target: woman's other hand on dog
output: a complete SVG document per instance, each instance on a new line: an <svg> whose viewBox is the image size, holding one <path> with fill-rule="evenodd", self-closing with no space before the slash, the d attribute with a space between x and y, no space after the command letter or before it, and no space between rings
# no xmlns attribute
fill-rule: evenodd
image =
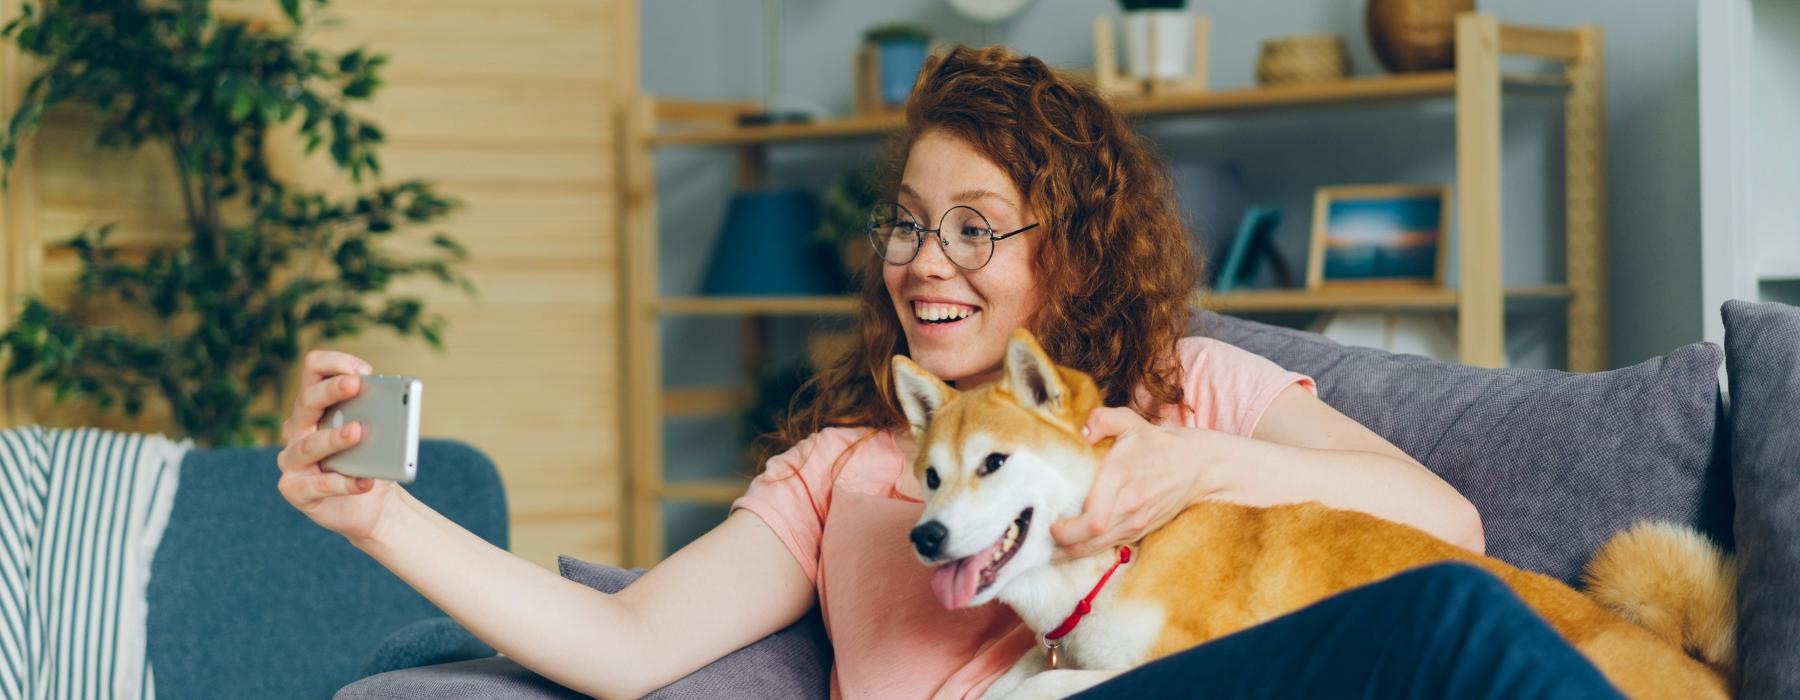
<svg viewBox="0 0 1800 700"><path fill-rule="evenodd" d="M1214 493L1216 480L1198 455L1206 454L1198 443L1204 436L1201 429L1153 425L1129 408L1105 407L1092 411L1082 431L1092 444L1113 437L1114 443L1103 459L1081 515L1053 522L1051 533L1066 555L1073 557L1090 556L1118 545L1133 544L1173 519L1190 506Z"/></svg>

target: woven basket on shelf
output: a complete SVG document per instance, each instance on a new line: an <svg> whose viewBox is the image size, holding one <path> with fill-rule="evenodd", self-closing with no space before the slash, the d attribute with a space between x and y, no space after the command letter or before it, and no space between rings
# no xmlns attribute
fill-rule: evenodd
<svg viewBox="0 0 1800 700"><path fill-rule="evenodd" d="M1475 0L1368 0L1366 11L1366 29L1372 50L1382 65L1392 72L1404 72L1448 69L1454 66L1455 19L1457 14L1475 11Z"/></svg>
<svg viewBox="0 0 1800 700"><path fill-rule="evenodd" d="M1342 38L1331 34L1317 34L1276 38L1263 41L1256 69L1258 84L1263 85L1279 85L1334 81L1343 79L1349 75L1348 53Z"/></svg>

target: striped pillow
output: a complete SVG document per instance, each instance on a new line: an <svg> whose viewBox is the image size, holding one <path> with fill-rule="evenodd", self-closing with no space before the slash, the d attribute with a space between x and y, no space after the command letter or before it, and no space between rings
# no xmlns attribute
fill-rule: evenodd
<svg viewBox="0 0 1800 700"><path fill-rule="evenodd" d="M173 503L181 460L191 444L153 435L125 434L92 429L60 430L31 426L0 431L0 697L154 697L154 679L146 660L146 588L155 551Z"/></svg>

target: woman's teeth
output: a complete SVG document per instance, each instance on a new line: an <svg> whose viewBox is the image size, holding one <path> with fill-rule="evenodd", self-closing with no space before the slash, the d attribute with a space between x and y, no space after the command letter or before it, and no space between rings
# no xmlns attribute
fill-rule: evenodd
<svg viewBox="0 0 1800 700"><path fill-rule="evenodd" d="M932 303L925 303L915 302L914 306L916 318L921 321L932 322L941 322L965 319L976 311L974 307L956 304Z"/></svg>

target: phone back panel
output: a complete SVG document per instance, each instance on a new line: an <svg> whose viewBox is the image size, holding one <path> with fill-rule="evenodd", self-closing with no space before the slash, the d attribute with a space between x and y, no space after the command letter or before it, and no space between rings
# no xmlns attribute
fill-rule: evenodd
<svg viewBox="0 0 1800 700"><path fill-rule="evenodd" d="M325 460L322 465L333 471L356 476L386 479L409 484L416 476L420 407L422 382L415 377L394 375L363 375L363 389L356 397L336 405L326 411L321 429L336 429L350 422L361 422L365 431L358 444Z"/></svg>

